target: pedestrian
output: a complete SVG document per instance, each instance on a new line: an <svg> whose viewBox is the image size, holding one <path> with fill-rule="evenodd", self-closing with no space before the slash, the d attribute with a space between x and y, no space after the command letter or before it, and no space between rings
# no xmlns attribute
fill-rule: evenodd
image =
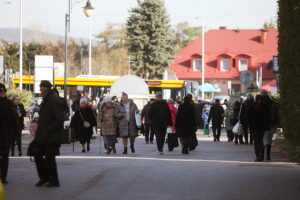
<svg viewBox="0 0 300 200"><path fill-rule="evenodd" d="M0 177L1 181L3 184L7 184L7 178L9 163L9 153L13 136L18 130L18 122L15 107L12 101L7 98L6 93L6 88L4 84L0 83Z"/></svg>
<svg viewBox="0 0 300 200"><path fill-rule="evenodd" d="M22 156L22 131L25 127L24 122L24 117L26 116L26 112L23 105L20 101L20 97L18 95L14 95L16 96L13 96L12 100L14 104L15 108L17 112L17 117L19 125L18 126L18 130L14 136L12 141L11 150L11 156L14 156L15 149L15 145L17 144L18 154L20 156Z"/></svg>
<svg viewBox="0 0 300 200"><path fill-rule="evenodd" d="M233 142L234 140L234 133L232 132L233 126L233 110L232 105L228 103L227 106L226 110L224 111L225 123L225 128L227 132L228 143L229 142Z"/></svg>
<svg viewBox="0 0 300 200"><path fill-rule="evenodd" d="M253 104L250 108L248 114L248 122L250 127L253 131L254 143L254 148L256 157L255 162L259 162L264 160L264 151L263 138L266 131L270 131L271 129L271 119L270 112L267 105L263 102L263 98L260 94L255 97L255 101Z"/></svg>
<svg viewBox="0 0 300 200"><path fill-rule="evenodd" d="M205 131L207 131L208 132L208 136L210 137L209 133L209 122L208 124L209 113L211 105L207 102L203 102L204 106L203 105L202 118L203 124Z"/></svg>
<svg viewBox="0 0 300 200"><path fill-rule="evenodd" d="M278 106L276 102L270 98L270 97L267 92L263 91L262 90L261 94L263 98L263 101L267 106L270 113L271 121L271 129L266 131L264 135L263 141L264 145L264 149L266 150L266 160L270 161L271 159L271 148L272 146L273 134L277 132L276 131L279 126L279 117Z"/></svg>
<svg viewBox="0 0 300 200"><path fill-rule="evenodd" d="M253 145L253 133L251 129L249 127L247 118L248 114L250 108L254 102L254 98L252 94L248 93L250 94L247 94L246 99L242 102L238 118L239 118L239 121L241 125L242 123L244 137L245 141L245 144L249 144L248 141L248 133L250 133L250 145Z"/></svg>
<svg viewBox="0 0 300 200"><path fill-rule="evenodd" d="M167 103L171 114L172 124L174 125L167 127L167 135L168 147L169 151L173 151L174 148L178 146L178 136L174 133L176 133L175 122L176 122L176 118L178 110L175 106L174 104L174 100L170 98L170 99L167 100Z"/></svg>
<svg viewBox="0 0 300 200"><path fill-rule="evenodd" d="M195 112L194 107L191 103L191 101L190 97L186 96L184 99L184 103L179 106L176 121L175 128L176 126L176 133L177 135L180 139L182 146L182 154L189 154L189 148L191 140L190 138L192 137L195 132L197 128L197 126L195 118Z"/></svg>
<svg viewBox="0 0 300 200"><path fill-rule="evenodd" d="M119 134L123 141L123 145L124 149L123 154L127 154L128 146L128 138L130 141L130 148L132 153L135 153L135 149L134 146L135 142L135 138L138 137L138 132L135 117L136 112L138 112L138 109L135 103L130 99L128 99L128 94L122 91L122 95L121 100L116 108L115 113L115 117L117 118L118 122Z"/></svg>
<svg viewBox="0 0 300 200"><path fill-rule="evenodd" d="M189 149L190 151L195 150L198 145L198 141L197 139L196 132L199 126L200 126L201 120L200 115L199 115L201 111L200 112L200 108L198 104L194 103L193 95L192 94L188 94L186 95L189 99L190 97L190 104L194 107L195 119L197 125L195 130L191 137L189 137L191 141L189 141Z"/></svg>
<svg viewBox="0 0 300 200"><path fill-rule="evenodd" d="M236 100L233 106L233 126L237 124L239 121L239 114L241 109L242 101L243 103L243 98L241 97L239 97L237 101ZM243 137L243 135L241 135L235 134L235 144L241 143L239 144L244 144Z"/></svg>
<svg viewBox="0 0 300 200"><path fill-rule="evenodd" d="M170 110L167 103L162 99L162 94L159 90L155 95L155 99L156 99L154 103L150 105L149 116L150 120L152 121L153 129L155 134L157 145L158 150L160 154L163 154L163 149L165 141L167 126L173 126Z"/></svg>
<svg viewBox="0 0 300 200"><path fill-rule="evenodd" d="M34 157L37 170L40 180L36 184L37 187L40 187L46 184L46 187L58 187L60 186L57 169L56 161L55 157L59 154L59 150L62 140L63 135L64 117L64 113L63 106L58 98L53 93L52 89L52 84L48 81L42 80L40 84L40 89L43 100L40 109L38 125L35 136L35 140L37 144L37 153Z"/></svg>
<svg viewBox="0 0 300 200"><path fill-rule="evenodd" d="M212 106L209 113L208 123L208 125L211 119L212 121L212 127L214 139L214 141L220 141L221 131L221 126L223 122L223 118L224 110L222 106L220 104L220 100L218 99L216 99L215 102L214 106L213 104Z"/></svg>
<svg viewBox="0 0 300 200"><path fill-rule="evenodd" d="M98 120L101 120L96 124L99 124L100 125L101 133L103 137L107 152L105 153L110 154L112 150L114 154L115 153L116 153L115 143L116 139L115 137L116 135L117 124L115 115L114 115L116 107L115 108L115 103L113 102L111 98L107 97L104 100L102 105L101 108L100 116L99 116Z"/></svg>
<svg viewBox="0 0 300 200"><path fill-rule="evenodd" d="M86 98L81 98L80 101L80 106L79 110L77 110L71 120L71 122L70 127L74 130L75 134L75 139L79 141L82 146L82 153L89 152L90 150L90 141L93 135L93 129L97 124L95 115L91 107L90 107Z"/></svg>
<svg viewBox="0 0 300 200"><path fill-rule="evenodd" d="M34 139L35 139L36 131L38 126L39 116L38 112L36 112L35 114L34 112L33 119L30 121L29 126L29 131L31 135L33 138Z"/></svg>
<svg viewBox="0 0 300 200"><path fill-rule="evenodd" d="M154 136L154 132L151 120L149 118L149 113L150 105L154 103L155 101L154 97L153 99L152 97L149 102L143 107L141 114L142 120L144 123L145 139L146 144L150 143L153 144Z"/></svg>

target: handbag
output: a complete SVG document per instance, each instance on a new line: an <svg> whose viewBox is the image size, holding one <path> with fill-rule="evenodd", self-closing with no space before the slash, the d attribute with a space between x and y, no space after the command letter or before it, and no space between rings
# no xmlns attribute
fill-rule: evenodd
<svg viewBox="0 0 300 200"><path fill-rule="evenodd" d="M37 144L36 140L32 140L29 144L28 146L27 153L28 156L33 157L37 155L38 153L38 142ZM31 157L30 159L32 161L33 161Z"/></svg>
<svg viewBox="0 0 300 200"><path fill-rule="evenodd" d="M86 120L84 119L81 112L79 111L81 117L83 121L83 125L85 128L89 128L91 125L88 121L84 121Z"/></svg>

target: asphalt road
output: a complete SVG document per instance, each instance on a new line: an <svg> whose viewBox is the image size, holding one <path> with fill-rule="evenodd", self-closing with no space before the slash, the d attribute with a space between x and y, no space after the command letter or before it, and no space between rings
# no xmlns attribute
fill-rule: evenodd
<svg viewBox="0 0 300 200"><path fill-rule="evenodd" d="M58 199L65 200L97 200L101 199L108 200L234 200L300 200L300 166L286 161L273 153L271 162L254 163L253 145L236 145L227 142L225 137L221 137L221 142L213 142L211 137L204 136L198 132L199 147L188 155L182 155L178 147L172 152L168 152L165 145L165 155L159 155L154 144L145 144L143 136L137 139L136 150L135 154L122 155L122 145L120 141L117 145L117 154L107 155L100 151L99 138L93 141L91 152L82 154L78 143L73 154L71 145L62 145L61 154L57 159L61 188L38 188L34 186L38 179L34 163L30 161L28 157L14 157L10 159L9 178L9 184L5 187L8 200L54 200ZM29 139L30 135L24 135L24 152Z"/></svg>

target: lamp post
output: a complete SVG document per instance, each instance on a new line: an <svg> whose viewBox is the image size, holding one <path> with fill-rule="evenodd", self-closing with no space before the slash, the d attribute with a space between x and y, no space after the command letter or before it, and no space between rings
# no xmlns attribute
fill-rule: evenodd
<svg viewBox="0 0 300 200"><path fill-rule="evenodd" d="M22 28L23 24L22 26L22 9L23 5L22 0L20 0L20 37L19 54L19 89L22 90L23 88L23 83L22 85L23 81L22 82L23 66L22 64L23 60L23 53L22 49L23 47L22 40L23 42L22 32L23 34Z"/></svg>
<svg viewBox="0 0 300 200"><path fill-rule="evenodd" d="M204 16L202 19L202 63L201 61L202 65L202 79L201 77L202 81L202 93L201 97L204 101L204 92L205 76L205 38L204 33L205 35L204 30Z"/></svg>
<svg viewBox="0 0 300 200"><path fill-rule="evenodd" d="M70 31L70 21L71 8L77 3L79 3L83 1L78 1L71 5L71 0L68 0L68 13L65 14L65 52L64 59L65 63L64 68L64 97L66 100L67 96L67 64L68 46L68 34ZM89 17L92 15L93 11L94 8L91 5L90 0L88 0L85 7L84 8L84 12L87 17ZM90 22L90 37L89 62L89 73L90 75L91 63L91 19Z"/></svg>
<svg viewBox="0 0 300 200"><path fill-rule="evenodd" d="M91 54L92 49L91 45L92 41L91 36L91 31L92 27L91 22L91 17L93 13L94 9L91 4L90 0L88 0L85 7L83 7L85 15L89 18L89 62L88 71L88 75L92 75L92 65ZM90 96L92 92L91 90L91 87L89 87L89 92Z"/></svg>
<svg viewBox="0 0 300 200"><path fill-rule="evenodd" d="M94 9L91 4L90 0L88 0L85 7L83 7L85 15L89 18L89 59L88 74L91 75L92 73L92 69L91 52L92 50L91 45L92 41L91 36L91 17L93 13Z"/></svg>

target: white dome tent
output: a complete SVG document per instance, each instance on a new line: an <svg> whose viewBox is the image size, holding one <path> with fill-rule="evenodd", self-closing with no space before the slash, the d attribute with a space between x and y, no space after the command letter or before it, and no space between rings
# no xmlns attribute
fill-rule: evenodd
<svg viewBox="0 0 300 200"><path fill-rule="evenodd" d="M149 97L149 90L148 86L145 81L141 78L137 76L133 75L126 75L118 78L112 85L110 91L110 95L114 95L121 98L122 92L128 93L129 98L138 99L144 99Z"/></svg>

